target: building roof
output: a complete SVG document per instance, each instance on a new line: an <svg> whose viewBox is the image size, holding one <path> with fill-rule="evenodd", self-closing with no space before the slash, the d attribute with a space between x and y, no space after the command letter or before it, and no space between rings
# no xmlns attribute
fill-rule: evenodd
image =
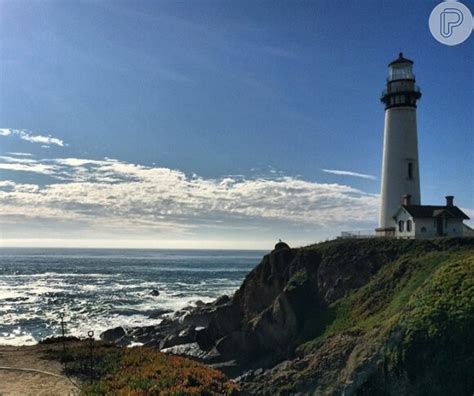
<svg viewBox="0 0 474 396"><path fill-rule="evenodd" d="M413 64L413 61L410 60L406 58L405 59L402 52L400 52L398 58L390 63L389 64L388 66L391 66L395 64L402 63L406 63Z"/></svg>
<svg viewBox="0 0 474 396"><path fill-rule="evenodd" d="M413 218L428 218L437 217L443 215L447 217L454 218L460 218L468 220L469 218L463 211L456 206L444 206L422 205L401 205Z"/></svg>

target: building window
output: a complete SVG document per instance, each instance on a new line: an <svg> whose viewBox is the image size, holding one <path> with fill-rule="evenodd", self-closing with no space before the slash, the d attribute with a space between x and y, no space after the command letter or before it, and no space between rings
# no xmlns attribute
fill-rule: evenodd
<svg viewBox="0 0 474 396"><path fill-rule="evenodd" d="M404 221L400 220L398 223L399 232L403 232L404 230Z"/></svg>
<svg viewBox="0 0 474 396"><path fill-rule="evenodd" d="M407 220L406 227L407 232L411 232L412 228L412 222L411 220Z"/></svg>
<svg viewBox="0 0 474 396"><path fill-rule="evenodd" d="M408 164L408 179L411 180L413 179L413 164L414 163L410 162Z"/></svg>
<svg viewBox="0 0 474 396"><path fill-rule="evenodd" d="M424 233L426 232L426 227L422 226L424 227L421 227L421 232Z"/></svg>

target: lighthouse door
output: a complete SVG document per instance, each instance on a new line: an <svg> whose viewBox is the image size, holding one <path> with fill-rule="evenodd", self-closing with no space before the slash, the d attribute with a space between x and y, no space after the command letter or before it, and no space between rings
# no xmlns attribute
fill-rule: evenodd
<svg viewBox="0 0 474 396"><path fill-rule="evenodd" d="M437 217L437 236L443 236L443 218L444 217L441 216Z"/></svg>

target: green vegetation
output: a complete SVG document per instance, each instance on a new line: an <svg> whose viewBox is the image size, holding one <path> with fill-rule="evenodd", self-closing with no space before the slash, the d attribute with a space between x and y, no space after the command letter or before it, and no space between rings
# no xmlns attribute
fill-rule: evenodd
<svg viewBox="0 0 474 396"><path fill-rule="evenodd" d="M460 259L464 264L459 271L463 273L465 277L472 279L472 270L467 263L472 260L473 254L472 249L464 249L458 250L458 245L454 246L452 250L442 251L432 249L435 244L430 244L423 249L423 245L416 241L411 244L414 249L410 249L393 261L385 264L364 287L351 291L325 309L321 309L317 315L312 315L312 321L306 325L314 330L310 337L306 332L307 341L302 343L300 350L308 352L323 340L343 331L367 332L375 329L388 330L397 322L410 299L422 286L425 282L430 281L433 274L437 269L454 267ZM393 241L382 241L389 245ZM344 252L339 252L337 256L343 256ZM353 256L355 251L348 248ZM380 241L374 241L375 245ZM470 270L471 274L466 273Z"/></svg>
<svg viewBox="0 0 474 396"><path fill-rule="evenodd" d="M238 394L238 386L229 380L219 371L185 358L165 354L149 348L140 347L130 348L121 348L97 342L94 343L93 352L93 380L90 384L90 351L89 344L85 342L78 342L68 346L67 361L68 359L67 373L82 379L82 395L158 395L162 396L199 395L233 395ZM54 357L60 358L61 352L57 350Z"/></svg>
<svg viewBox="0 0 474 396"><path fill-rule="evenodd" d="M474 365L474 255L472 239L458 240L443 239L432 241L412 241L406 244L395 241L374 241L374 245L385 244L383 248L388 257L392 256L392 251L397 243L404 252L385 263L375 275L361 288L348 291L344 296L312 316L306 325L298 352L303 356L317 351L325 341L342 334L356 334L363 350L379 350L383 361L382 372L373 373L358 391L358 394L395 394L387 384L405 384L408 393L422 395L471 394L474 389L473 371ZM336 254L339 260L354 260L355 255L361 257L361 249L339 249ZM371 248L369 241L364 244L358 243L366 251ZM329 242L323 249L335 249Z"/></svg>
<svg viewBox="0 0 474 396"><path fill-rule="evenodd" d="M414 293L403 310L399 323L400 328L404 335L402 346L392 351L392 359L400 367L404 367L409 377L416 380L416 394L426 394L426 389L436 389L437 394L472 394L474 387L474 378L472 374L474 367L473 345L474 341L474 255L459 255L454 257L436 271L427 282ZM448 376L451 381L445 381Z"/></svg>

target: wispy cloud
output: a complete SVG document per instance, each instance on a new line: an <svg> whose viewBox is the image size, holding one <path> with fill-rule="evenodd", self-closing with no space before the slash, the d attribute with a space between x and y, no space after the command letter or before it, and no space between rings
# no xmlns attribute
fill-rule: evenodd
<svg viewBox="0 0 474 396"><path fill-rule="evenodd" d="M40 135L32 134L30 131L22 129L0 128L0 136L16 136L23 140L28 141L32 143L38 143L45 147L52 145L56 145L62 147L66 145L64 141L58 138L54 137L50 135L44 136L46 135Z"/></svg>
<svg viewBox="0 0 474 396"><path fill-rule="evenodd" d="M55 166L32 162L27 162L21 161L23 162L7 163L0 163L0 169L12 171L30 172L47 175L53 175L55 170L54 167Z"/></svg>
<svg viewBox="0 0 474 396"><path fill-rule="evenodd" d="M30 157L28 156L32 156L34 155L30 153L20 152L8 152L7 154L15 156L19 156L22 157L26 156Z"/></svg>
<svg viewBox="0 0 474 396"><path fill-rule="evenodd" d="M337 175L346 176L356 177L366 179L374 180L378 179L375 176L356 172L350 171L341 170L325 169L320 169L324 172Z"/></svg>
<svg viewBox="0 0 474 396"><path fill-rule="evenodd" d="M470 220L467 220L466 223L467 224L472 228L474 228L474 210L473 208L469 208L461 207L461 211L462 209L470 218Z"/></svg>
<svg viewBox="0 0 474 396"><path fill-rule="evenodd" d="M95 160L72 158L14 161L13 157L3 157L0 169L22 172L34 172L48 176L54 180L47 185L24 184L9 180L0 185L0 205L3 219L22 224L50 224L52 228L69 223L79 224L92 230L120 230L125 233L142 232L171 235L181 234L194 235L211 230L243 227L248 229L276 223L297 226L320 228L346 227L354 223L360 227L376 217L378 197L346 185L310 182L293 177L255 178L236 177L206 178L167 168L152 167L111 159Z"/></svg>

